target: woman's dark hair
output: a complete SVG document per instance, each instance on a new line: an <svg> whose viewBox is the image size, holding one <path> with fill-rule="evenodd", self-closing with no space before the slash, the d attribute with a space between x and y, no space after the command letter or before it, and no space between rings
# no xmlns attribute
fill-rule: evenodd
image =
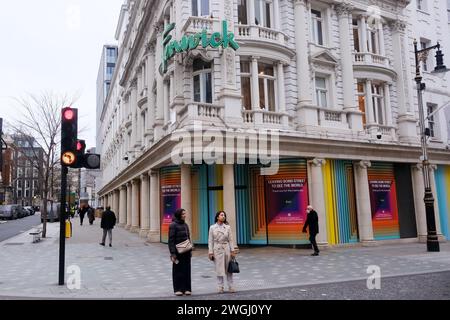
<svg viewBox="0 0 450 320"><path fill-rule="evenodd" d="M221 213L224 213L225 219L224 224L228 224L226 212L224 211L218 211L215 216L215 222L216 224L218 222L218 218Z"/></svg>
<svg viewBox="0 0 450 320"><path fill-rule="evenodd" d="M174 213L174 217L176 220L180 220L181 221L182 214L185 210L186 209L181 209L183 208L179 209Z"/></svg>

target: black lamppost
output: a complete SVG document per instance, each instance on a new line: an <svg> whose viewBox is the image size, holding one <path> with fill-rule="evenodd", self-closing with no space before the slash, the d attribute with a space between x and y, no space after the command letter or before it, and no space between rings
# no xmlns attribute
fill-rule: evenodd
<svg viewBox="0 0 450 320"><path fill-rule="evenodd" d="M427 230L427 250L430 252L439 252L440 248L436 228L434 205L434 199L431 187L428 154L427 141L427 137L429 134L425 127L425 121L422 92L426 88L425 83L422 82L423 78L420 71L420 62L426 61L429 51L436 49L436 67L432 73L442 73L448 71L443 62L443 55L440 49L440 44L431 47L418 50L418 43L416 39L414 41L416 72L415 80L417 84L418 104L419 111L420 129L421 137L423 173L424 179L425 192L424 201L426 210Z"/></svg>

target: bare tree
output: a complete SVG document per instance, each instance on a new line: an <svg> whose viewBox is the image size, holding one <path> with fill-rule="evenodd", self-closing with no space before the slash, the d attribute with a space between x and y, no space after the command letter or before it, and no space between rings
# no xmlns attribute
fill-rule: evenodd
<svg viewBox="0 0 450 320"><path fill-rule="evenodd" d="M27 137L44 150L43 164L42 168L37 168L40 182L42 180L42 201L41 212L43 223L42 237L46 238L47 206L49 197L54 197L53 191L54 179L56 175L57 168L60 168L60 149L61 117L61 109L68 106L72 106L77 99L67 95L60 95L49 92L45 92L38 95L30 94L23 98L15 99L21 108L20 118L15 120L13 127L14 133ZM39 156L37 152L33 152L23 156L39 167L39 161L37 161Z"/></svg>

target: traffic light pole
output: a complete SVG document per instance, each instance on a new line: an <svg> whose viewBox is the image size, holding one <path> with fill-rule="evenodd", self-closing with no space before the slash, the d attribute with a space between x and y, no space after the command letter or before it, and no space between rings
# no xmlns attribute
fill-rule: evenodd
<svg viewBox="0 0 450 320"><path fill-rule="evenodd" d="M64 285L65 271L65 240L66 226L65 222L66 218L66 202L67 180L68 168L64 165L62 166L61 183L61 190L60 213L60 239L59 262L59 284L60 286Z"/></svg>

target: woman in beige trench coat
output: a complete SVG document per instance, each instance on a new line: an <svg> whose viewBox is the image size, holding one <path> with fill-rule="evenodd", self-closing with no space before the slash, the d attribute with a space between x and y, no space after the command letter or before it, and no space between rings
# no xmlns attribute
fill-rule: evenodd
<svg viewBox="0 0 450 320"><path fill-rule="evenodd" d="M229 289L229 292L235 292L235 289L233 285L233 274L227 272L229 262L233 256L235 257L234 243L231 228L226 219L226 213L223 211L219 211L215 217L215 224L210 227L209 234L208 249L209 247L209 259L214 261L218 284L218 293L224 293L224 277L227 276L227 281Z"/></svg>

